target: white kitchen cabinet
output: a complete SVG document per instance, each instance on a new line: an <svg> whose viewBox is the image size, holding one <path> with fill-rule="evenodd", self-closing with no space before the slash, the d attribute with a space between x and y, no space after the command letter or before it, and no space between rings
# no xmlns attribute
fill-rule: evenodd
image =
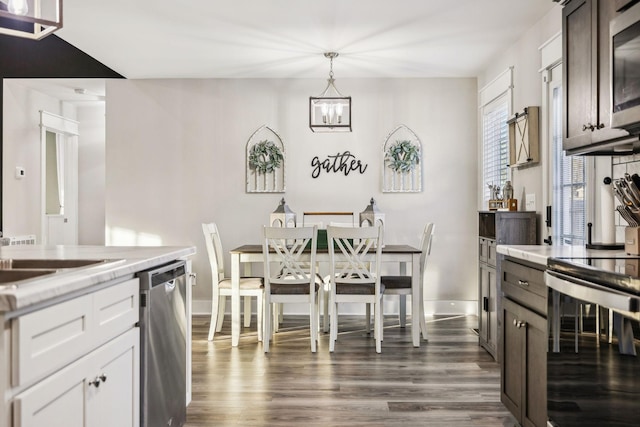
<svg viewBox="0 0 640 427"><path fill-rule="evenodd" d="M0 345L7 356L0 380L5 400L0 412L0 427L139 427L140 349L140 333L136 324L139 319L139 278L129 277L97 284L84 293L65 300L11 316L4 323L4 333Z"/></svg>
<svg viewBox="0 0 640 427"><path fill-rule="evenodd" d="M139 415L137 401L139 393L139 330L134 328L112 340L92 352L14 397L14 427L134 427L139 425Z"/></svg>
<svg viewBox="0 0 640 427"><path fill-rule="evenodd" d="M117 335L133 327L138 320L139 314L139 279L130 279L112 286L20 316L12 320L11 325L13 339L12 352L13 363L11 386L29 386L35 380L52 373Z"/></svg>

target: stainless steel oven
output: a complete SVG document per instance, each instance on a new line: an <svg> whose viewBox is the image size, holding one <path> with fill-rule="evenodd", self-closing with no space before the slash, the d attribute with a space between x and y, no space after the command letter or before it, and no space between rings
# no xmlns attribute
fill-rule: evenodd
<svg viewBox="0 0 640 427"><path fill-rule="evenodd" d="M624 426L640 426L640 418L637 414L640 403L640 359L636 354L636 346L640 343L638 325L640 318L640 258L625 257L619 258L593 258L549 259L545 279L550 292L549 307L550 336L547 357L547 399L548 425L553 427ZM579 332L580 308L589 305L595 314L592 323ZM601 327L611 317L613 325L613 335L601 334ZM573 307L568 312L562 308L569 305ZM602 316L602 322L596 322Z"/></svg>
<svg viewBox="0 0 640 427"><path fill-rule="evenodd" d="M640 2L610 21L610 50L612 109L611 126L615 128L622 128L633 134L640 134Z"/></svg>

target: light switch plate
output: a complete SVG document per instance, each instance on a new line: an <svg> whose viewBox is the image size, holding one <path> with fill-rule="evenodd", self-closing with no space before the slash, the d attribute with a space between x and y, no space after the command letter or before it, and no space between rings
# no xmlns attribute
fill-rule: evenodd
<svg viewBox="0 0 640 427"><path fill-rule="evenodd" d="M525 197L526 197L526 201L525 207L526 211L536 211L536 200L535 193L527 193Z"/></svg>

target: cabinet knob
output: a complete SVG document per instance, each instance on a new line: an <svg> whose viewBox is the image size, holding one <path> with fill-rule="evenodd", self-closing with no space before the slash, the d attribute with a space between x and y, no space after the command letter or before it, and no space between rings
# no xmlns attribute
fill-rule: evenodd
<svg viewBox="0 0 640 427"><path fill-rule="evenodd" d="M519 321L517 324L517 328L519 328L519 329L525 326L526 326L526 322L522 321Z"/></svg>
<svg viewBox="0 0 640 427"><path fill-rule="evenodd" d="M604 128L606 126L602 123L598 124L595 125L591 123L589 123L587 124L582 126L582 130L584 131L589 130L592 132L595 130Z"/></svg>
<svg viewBox="0 0 640 427"><path fill-rule="evenodd" d="M529 285L528 281L518 280L518 284L521 286L529 286Z"/></svg>
<svg viewBox="0 0 640 427"><path fill-rule="evenodd" d="M518 320L516 319L513 320L513 325L517 327L518 325Z"/></svg>
<svg viewBox="0 0 640 427"><path fill-rule="evenodd" d="M106 382L107 378L107 376L103 373L98 376L97 376L91 381L89 381L89 386L93 386L97 388L101 385L99 384Z"/></svg>

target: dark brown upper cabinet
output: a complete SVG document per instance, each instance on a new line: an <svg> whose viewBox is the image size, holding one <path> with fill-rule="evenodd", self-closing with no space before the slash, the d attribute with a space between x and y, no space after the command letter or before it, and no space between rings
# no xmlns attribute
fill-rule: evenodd
<svg viewBox="0 0 640 427"><path fill-rule="evenodd" d="M564 105L563 118L563 148L570 154L623 154L640 150L640 141L638 137L630 136L625 130L610 128L611 104L609 21L617 14L617 2L606 0L570 0L563 9L563 101Z"/></svg>

